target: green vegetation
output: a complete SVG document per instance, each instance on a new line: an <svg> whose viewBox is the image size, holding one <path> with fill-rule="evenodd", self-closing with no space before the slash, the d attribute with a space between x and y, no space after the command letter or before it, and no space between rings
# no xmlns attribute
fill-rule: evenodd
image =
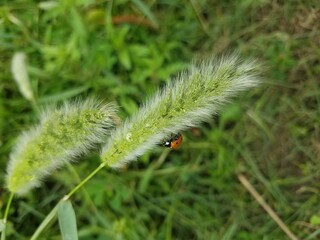
<svg viewBox="0 0 320 240"><path fill-rule="evenodd" d="M117 171L106 169L100 172L71 197L76 216L79 239L286 239L286 235L248 192L238 179L239 172L243 174L290 229L301 239L318 239L320 235L319 186L320 152L320 70L319 66L320 54L320 1L262 1L163 0L153 1L131 0L107 1L95 0L61 1L61 3L20 0L16 1L4 1L0 6L0 149L1 179L5 179L5 171L11 150L19 134L39 121L38 109L49 103L57 103L80 96L98 96L108 102L115 101L121 106L120 114L123 119L135 113L143 100L185 67L194 56L223 53L230 50L238 50L243 57L255 57L261 59L268 68L264 85L243 95L234 103L227 105L223 112L201 128L183 132L184 141L178 150L172 151L159 147L144 155L124 169ZM9 214L9 224L7 228L7 239L28 239L62 197L101 164L98 154L82 157L77 164L57 171L38 189L21 198L14 198ZM11 61L14 54L22 51L27 55L28 69L34 101L24 98L11 74ZM43 239L60 239L60 233L57 223L44 230ZM3 189L0 204L2 215L10 194Z"/></svg>

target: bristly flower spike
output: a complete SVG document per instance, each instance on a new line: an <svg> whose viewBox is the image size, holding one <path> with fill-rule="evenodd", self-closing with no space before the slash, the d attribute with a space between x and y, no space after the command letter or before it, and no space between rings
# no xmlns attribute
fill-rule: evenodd
<svg viewBox="0 0 320 240"><path fill-rule="evenodd" d="M160 143L163 138L171 134L196 126L212 117L223 105L229 101L240 92L256 86L261 82L260 74L261 66L254 60L243 61L237 54L199 61L191 65L187 71L182 73L175 79L167 84L163 89L158 91L152 98L148 100L140 110L113 133L108 142L101 152L101 159L111 167L116 168L121 167L126 163L135 159L149 149Z"/></svg>
<svg viewBox="0 0 320 240"><path fill-rule="evenodd" d="M31 189L40 185L42 179L67 162L73 160L80 155L86 152L98 143L105 141L106 135L117 123L118 119L115 105L111 104L104 104L94 99L90 99L85 101L78 100L70 103L65 103L59 108L50 108L43 112L41 116L40 124L25 132L18 138L16 145L10 156L9 164L7 169L6 184L8 189L12 192L21 195L26 193Z"/></svg>
<svg viewBox="0 0 320 240"><path fill-rule="evenodd" d="M11 67L11 71L13 75L13 78L16 82L18 86L21 93L27 100L32 101L34 100L34 95L32 90L28 73L27 68L26 58L27 58L25 53L21 52L16 52L18 53L15 53L12 59Z"/></svg>

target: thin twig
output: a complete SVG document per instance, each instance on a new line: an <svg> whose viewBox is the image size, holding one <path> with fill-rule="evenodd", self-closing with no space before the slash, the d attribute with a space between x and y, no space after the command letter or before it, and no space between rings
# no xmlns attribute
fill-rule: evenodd
<svg viewBox="0 0 320 240"><path fill-rule="evenodd" d="M285 233L291 240L298 240L300 239L291 232L291 231L280 218L276 213L266 202L263 198L254 188L244 175L240 174L238 174L238 178L242 184L250 193L255 199L264 209L269 215L278 225Z"/></svg>
<svg viewBox="0 0 320 240"><path fill-rule="evenodd" d="M122 15L120 16L114 16L112 19L112 23L115 24L119 24L128 23L133 24L140 25L154 29L156 29L159 27L147 19L145 19L145 18L133 15Z"/></svg>

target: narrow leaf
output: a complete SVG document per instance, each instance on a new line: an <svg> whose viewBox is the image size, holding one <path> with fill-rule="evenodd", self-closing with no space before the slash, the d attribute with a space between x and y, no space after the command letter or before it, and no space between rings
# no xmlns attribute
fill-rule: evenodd
<svg viewBox="0 0 320 240"><path fill-rule="evenodd" d="M58 215L59 225L63 240L77 240L78 238L76 220L76 216L73 208L71 203L68 199L67 201L62 201L59 203L58 210Z"/></svg>
<svg viewBox="0 0 320 240"><path fill-rule="evenodd" d="M64 101L67 99L72 98L78 96L83 93L89 89L89 85L86 85L82 86L71 88L67 90L58 92L58 93L50 95L47 95L39 98L37 102L41 104L46 104L60 101Z"/></svg>
<svg viewBox="0 0 320 240"><path fill-rule="evenodd" d="M0 232L1 232L5 229L5 225L2 218L1 220L0 218Z"/></svg>
<svg viewBox="0 0 320 240"><path fill-rule="evenodd" d="M157 28L159 26L158 22L155 16L152 12L148 7L149 6L146 6L144 2L140 0L132 0L132 1L136 6Z"/></svg>

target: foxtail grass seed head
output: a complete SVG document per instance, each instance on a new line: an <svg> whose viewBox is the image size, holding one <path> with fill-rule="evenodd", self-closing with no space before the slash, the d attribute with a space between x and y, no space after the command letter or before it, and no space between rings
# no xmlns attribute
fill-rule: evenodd
<svg viewBox="0 0 320 240"><path fill-rule="evenodd" d="M102 151L101 156L102 161L106 161L108 165L114 168L122 167L126 163L134 159L161 142L163 138L171 134L196 126L212 117L223 105L229 101L240 92L256 86L260 83L260 77L261 66L253 60L243 61L237 54L199 61L191 65L187 71L183 72L175 79L167 84L163 89L159 91L141 107L139 111L121 126L117 128Z"/></svg>
<svg viewBox="0 0 320 240"><path fill-rule="evenodd" d="M11 66L11 71L13 75L13 77L17 84L21 93L26 99L30 101L34 100L34 95L31 86L27 69L26 57L25 53L21 52L16 52L18 53L15 53L12 59Z"/></svg>
<svg viewBox="0 0 320 240"><path fill-rule="evenodd" d="M65 163L74 159L87 151L96 144L105 141L106 134L113 128L118 118L116 114L116 107L112 104L104 104L93 99L84 101L78 100L71 103L66 103L59 108L45 110L41 117L40 124L25 132L18 138L16 145L10 156L10 160L8 166L6 180L7 187L10 191L21 195L26 193L31 189L40 185L42 179L53 172L56 168L60 167Z"/></svg>

